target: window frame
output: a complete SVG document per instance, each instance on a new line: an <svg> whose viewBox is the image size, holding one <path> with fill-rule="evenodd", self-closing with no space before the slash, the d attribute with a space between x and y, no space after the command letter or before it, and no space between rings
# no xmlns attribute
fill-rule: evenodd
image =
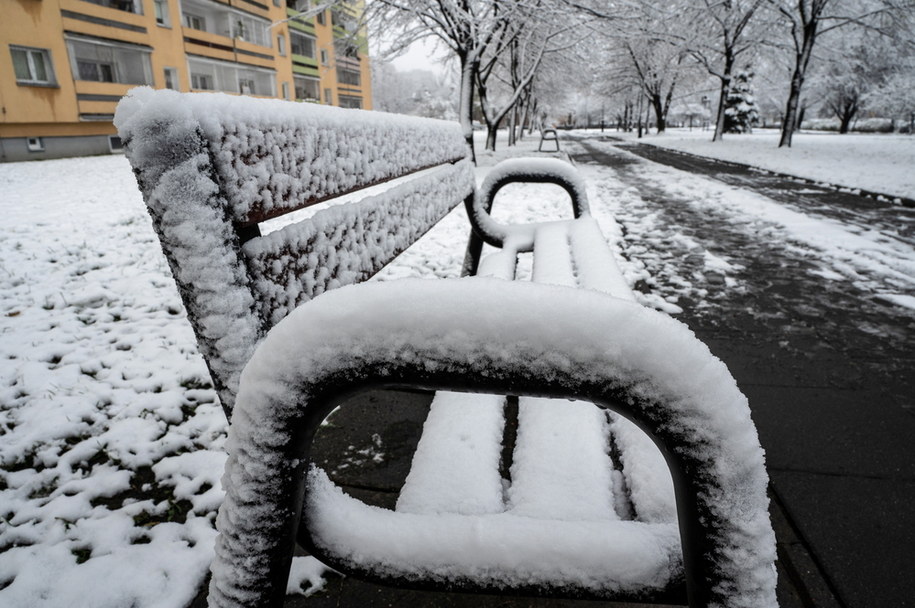
<svg viewBox="0 0 915 608"><path fill-rule="evenodd" d="M11 59L13 61L14 73L17 85L54 87L58 86L56 75L51 56L50 49L10 44L9 46ZM26 63L28 67L30 79L21 79L18 74L15 74L16 68L16 62L14 56L14 52L20 52L25 54ZM35 67L33 58L36 54L42 58L43 66L47 80L40 80L35 77L37 73Z"/></svg>
<svg viewBox="0 0 915 608"><path fill-rule="evenodd" d="M178 71L176 67L163 67L164 83L166 89L176 90L180 91L179 76Z"/></svg>
<svg viewBox="0 0 915 608"><path fill-rule="evenodd" d="M29 152L45 152L45 147L42 136L37 136L35 137L26 137L26 142L27 148Z"/></svg>
<svg viewBox="0 0 915 608"><path fill-rule="evenodd" d="M183 14L183 26L197 31L207 32L207 25L206 16L184 11ZM200 27L192 23L196 22Z"/></svg>
<svg viewBox="0 0 915 608"><path fill-rule="evenodd" d="M168 4L168 0L153 0L154 8L154 16L158 26L163 27L170 28L171 24L170 13Z"/></svg>
<svg viewBox="0 0 915 608"><path fill-rule="evenodd" d="M120 153L124 151L124 147L122 139L117 135L108 135L108 142L109 150L112 154L116 153Z"/></svg>
<svg viewBox="0 0 915 608"><path fill-rule="evenodd" d="M155 79L151 61L152 50L146 47L125 42L118 42L95 38L87 35L66 35L64 38L70 58L71 74L76 81L102 82L120 84L154 86ZM94 57L80 57L76 45L81 45L111 49L111 61ZM137 55L142 74L142 81L133 71L128 63L134 60L125 58L127 53L133 53ZM87 68L90 64L96 67L96 71L100 79L90 79L84 78L83 66ZM102 77L104 70L98 66L111 66L111 80L107 80Z"/></svg>
<svg viewBox="0 0 915 608"><path fill-rule="evenodd" d="M215 91L215 79L213 75L208 73L192 72L190 73L191 85L191 90L206 91ZM210 85L206 87L196 86L201 83Z"/></svg>
<svg viewBox="0 0 915 608"><path fill-rule="evenodd" d="M352 87L362 87L361 78L362 74L360 69L344 65L338 62L336 69L337 82L341 85Z"/></svg>
<svg viewBox="0 0 915 608"><path fill-rule="evenodd" d="M321 99L321 85L319 77L310 75L293 73L293 91L295 99L310 102L316 102L320 103ZM317 95L313 97L303 96L298 96L298 89L305 91L307 87L299 87L295 86L297 80L312 83L316 89Z"/></svg>
<svg viewBox="0 0 915 608"><path fill-rule="evenodd" d="M360 109L364 109L364 104L363 97L354 95L338 94L338 105L343 108Z"/></svg>
<svg viewBox="0 0 915 608"><path fill-rule="evenodd" d="M310 35L290 28L290 55L297 55L313 59L317 59L318 50L316 37ZM296 53L294 49L299 46L293 41L296 37L305 39L310 42L312 48L313 54L310 55L301 53Z"/></svg>

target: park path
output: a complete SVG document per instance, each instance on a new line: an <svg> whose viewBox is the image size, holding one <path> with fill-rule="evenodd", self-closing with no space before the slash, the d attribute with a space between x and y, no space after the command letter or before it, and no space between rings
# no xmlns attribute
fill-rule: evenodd
<svg viewBox="0 0 915 608"><path fill-rule="evenodd" d="M915 396L915 313L876 298L872 287L886 281L878 276L869 281L844 281L825 277L809 250L788 246L739 214L715 213L697 206L679 190L646 176L646 158L754 191L808 215L847 223L852 231L877 229L884 238L912 244L912 214L910 210L717 162L659 150L646 145L582 139L573 146L572 158L581 165L609 168L627 188L634 189L660 229L688 237L689 248L682 247L680 239L670 239L666 251L653 251L647 271L663 274L661 266L674 264L680 276L706 275L708 292L696 297L684 291L676 302L684 311L678 315L727 364L750 402L766 455L774 493L774 514L780 539L780 575L791 577L792 589L780 588L783 604L823 606L915 606L915 586L904 565L915 561ZM740 288L731 289L710 277L694 244L728 260L730 277ZM617 218L627 236L625 213ZM622 248L637 250L641 245L633 241Z"/></svg>

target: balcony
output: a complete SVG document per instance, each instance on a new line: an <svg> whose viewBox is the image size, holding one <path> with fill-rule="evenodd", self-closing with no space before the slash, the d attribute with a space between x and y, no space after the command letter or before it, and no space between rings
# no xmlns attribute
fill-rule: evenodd
<svg viewBox="0 0 915 608"><path fill-rule="evenodd" d="M195 32L205 32L232 39L240 40L264 48L273 48L269 30L270 22L242 11L230 7L226 5L205 0L183 0L182 5L182 22L187 36L194 37Z"/></svg>
<svg viewBox="0 0 915 608"><path fill-rule="evenodd" d="M142 0L82 0L82 1L108 8L141 15L143 14L143 5Z"/></svg>

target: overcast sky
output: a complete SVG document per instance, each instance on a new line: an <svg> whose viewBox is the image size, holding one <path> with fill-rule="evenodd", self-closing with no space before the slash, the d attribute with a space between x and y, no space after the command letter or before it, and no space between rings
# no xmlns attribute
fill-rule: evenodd
<svg viewBox="0 0 915 608"><path fill-rule="evenodd" d="M446 70L440 61L446 54L441 50L436 48L434 44L430 41L420 41L412 45L407 53L399 57L392 62L395 67L400 71L407 71L416 69L420 69L432 71L436 73L444 73Z"/></svg>

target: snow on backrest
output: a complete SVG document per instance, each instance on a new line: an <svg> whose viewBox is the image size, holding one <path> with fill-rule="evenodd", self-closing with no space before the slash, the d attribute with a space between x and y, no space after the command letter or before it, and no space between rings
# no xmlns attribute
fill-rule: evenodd
<svg viewBox="0 0 915 608"><path fill-rule="evenodd" d="M257 277L253 286L257 293L262 315L271 326L280 321L299 304L336 287L363 281L379 270L390 260L414 242L458 203L473 192L473 176L470 160L465 160L453 165L448 165L365 200L323 210L307 221L295 224L248 242L243 246L252 274Z"/></svg>
<svg viewBox="0 0 915 608"><path fill-rule="evenodd" d="M305 104L217 94L188 94L142 87L133 90L119 103L115 120L199 342L226 411L232 408L241 369L266 331L298 304L326 290L369 278L473 191L473 174L459 125L441 121ZM271 235L248 241L257 223L327 199L435 166L440 170L362 201L333 207Z"/></svg>
<svg viewBox="0 0 915 608"><path fill-rule="evenodd" d="M183 94L168 90L154 91L144 86L131 91L119 106L115 124L127 139L150 119L165 117L174 122L197 123L212 152L213 164L230 205L233 220L241 224L253 223L314 202L439 164L466 158L467 150L458 123L381 113L347 110L334 107L216 94Z"/></svg>

